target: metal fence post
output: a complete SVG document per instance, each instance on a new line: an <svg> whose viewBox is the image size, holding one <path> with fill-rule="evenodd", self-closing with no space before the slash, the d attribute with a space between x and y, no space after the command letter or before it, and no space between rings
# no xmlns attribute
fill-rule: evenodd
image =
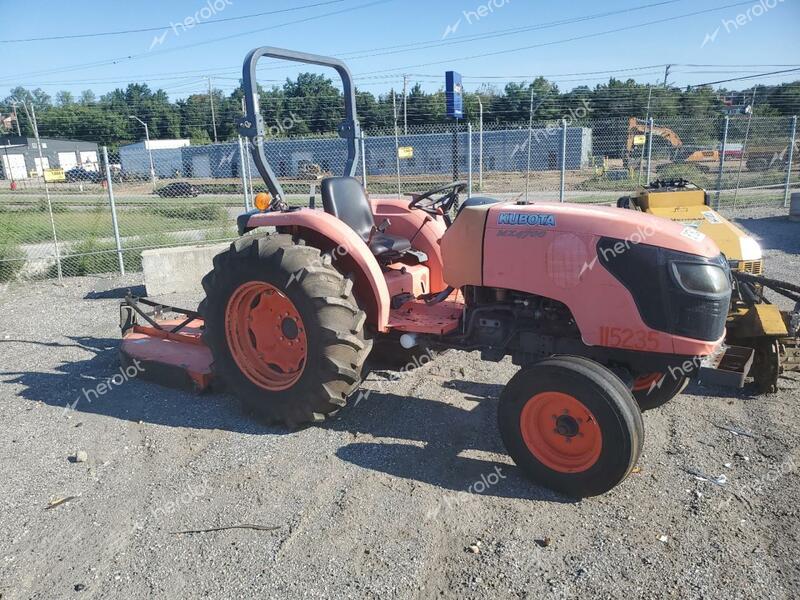
<svg viewBox="0 0 800 600"><path fill-rule="evenodd" d="M788 207L790 202L790 189L792 170L792 166L794 158L794 148L796 141L797 120L797 116L793 116L791 123L791 131L790 140L788 148L787 165L787 170L784 197L784 208Z"/></svg>
<svg viewBox="0 0 800 600"><path fill-rule="evenodd" d="M365 144L365 139L366 135L362 129L361 141L360 139L361 149L362 177L362 186L366 189L368 184L367 181L366 155Z"/></svg>
<svg viewBox="0 0 800 600"><path fill-rule="evenodd" d="M250 142L249 138L243 137L242 140L245 155L244 166L244 171L246 179L247 192L252 204L255 198L255 195L253 187L252 174L252 167L250 161Z"/></svg>
<svg viewBox="0 0 800 600"><path fill-rule="evenodd" d="M468 140L467 149L467 157L468 179L468 198L472 196L473 188L473 172L472 149L472 126L471 122L468 122L467 127Z"/></svg>
<svg viewBox="0 0 800 600"><path fill-rule="evenodd" d="M105 171L108 194L111 212L112 224L118 258L120 274L123 276L125 275L124 261L118 223L113 186L107 147L103 146L102 152L105 165Z"/></svg>
<svg viewBox="0 0 800 600"><path fill-rule="evenodd" d="M724 172L727 147L727 142L729 127L729 116L725 115L724 120L723 137L721 146L717 187L715 203L713 207L715 210L719 210L721 203L721 192L723 176Z"/></svg>
<svg viewBox="0 0 800 600"><path fill-rule="evenodd" d="M566 119L562 119L561 128L562 126L561 151L561 168L559 201L564 203L565 199L566 171L566 159L567 137L567 123Z"/></svg>
<svg viewBox="0 0 800 600"><path fill-rule="evenodd" d="M652 152L652 142L654 125L654 121L652 117L648 119L648 130L649 132L647 136L647 156L646 179L646 185L650 186L651 180Z"/></svg>
<svg viewBox="0 0 800 600"><path fill-rule="evenodd" d="M52 230L54 246L54 250L57 267L57 273L59 284L63 279L62 265L57 234L50 193L45 171L44 159L42 151L42 143L40 139L34 104L31 102L29 119L33 127L39 158L39 166L44 184L46 198L50 222ZM23 107L28 114L27 104L23 103Z"/></svg>
<svg viewBox="0 0 800 600"><path fill-rule="evenodd" d="M483 105L478 96L478 100L480 105L479 130L479 190L483 191L483 153L484 131L483 109Z"/></svg>
<svg viewBox="0 0 800 600"><path fill-rule="evenodd" d="M399 136L397 120L397 114L396 97L393 90L392 94L394 121L395 154L396 162L397 186L397 195L399 199L401 196L401 174L400 169L399 146Z"/></svg>
<svg viewBox="0 0 800 600"><path fill-rule="evenodd" d="M238 136L238 140L240 160L240 174L242 182L245 211L249 211L251 203L249 197L247 183L247 177L245 164L247 159L245 154L243 142L241 136Z"/></svg>
<svg viewBox="0 0 800 600"><path fill-rule="evenodd" d="M525 201L528 202L530 177L531 163L532 132L533 126L533 119L534 109L533 107L534 91L532 84L531 89L529 111L528 133L527 148L527 161L526 166L525 189Z"/></svg>

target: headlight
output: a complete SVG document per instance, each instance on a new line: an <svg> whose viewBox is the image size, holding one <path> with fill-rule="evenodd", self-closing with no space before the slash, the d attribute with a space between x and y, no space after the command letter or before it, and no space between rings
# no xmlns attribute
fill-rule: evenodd
<svg viewBox="0 0 800 600"><path fill-rule="evenodd" d="M730 292L730 281L727 273L721 268L715 265L672 262L673 273L678 284L686 291L693 294L716 296L724 295Z"/></svg>

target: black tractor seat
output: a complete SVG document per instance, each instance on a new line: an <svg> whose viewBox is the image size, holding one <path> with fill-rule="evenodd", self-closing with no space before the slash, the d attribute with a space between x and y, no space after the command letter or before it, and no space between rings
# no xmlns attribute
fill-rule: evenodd
<svg viewBox="0 0 800 600"><path fill-rule="evenodd" d="M377 231L370 205L363 187L357 179L350 177L330 177L322 180L321 185L321 194L324 211L336 217L345 223L361 237L381 264L386 264L395 260L412 248L409 239Z"/></svg>

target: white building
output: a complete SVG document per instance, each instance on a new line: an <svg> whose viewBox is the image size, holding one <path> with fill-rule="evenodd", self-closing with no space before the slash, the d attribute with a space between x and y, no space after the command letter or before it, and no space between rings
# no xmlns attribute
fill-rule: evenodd
<svg viewBox="0 0 800 600"><path fill-rule="evenodd" d="M183 173L183 161L181 148L190 146L190 139L168 139L164 140L156 140L144 141L119 147L119 155L122 172L128 174L136 174L149 177L150 173L150 155L152 154L153 164L156 176L160 178L175 177L176 173Z"/></svg>

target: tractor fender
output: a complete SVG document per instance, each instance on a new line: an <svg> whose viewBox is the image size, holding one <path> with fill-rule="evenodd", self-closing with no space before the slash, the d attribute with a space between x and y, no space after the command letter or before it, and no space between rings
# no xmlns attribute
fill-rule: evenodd
<svg viewBox="0 0 800 600"><path fill-rule="evenodd" d="M274 227L284 233L290 233L304 240L308 244L331 254L334 266L344 274L353 273L353 292L360 307L366 312L368 322L380 332L388 331L390 296L386 281L378 263L367 245L355 231L335 217L323 212L305 208L283 212L269 212L252 214L247 221L244 230L250 230L261 227Z"/></svg>

